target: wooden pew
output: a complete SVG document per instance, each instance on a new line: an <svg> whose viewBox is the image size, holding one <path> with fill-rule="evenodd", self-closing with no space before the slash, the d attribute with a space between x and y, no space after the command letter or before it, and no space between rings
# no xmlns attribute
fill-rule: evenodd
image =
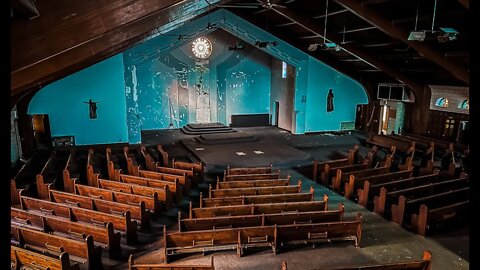
<svg viewBox="0 0 480 270"><path fill-rule="evenodd" d="M320 182L320 183L327 187L330 185L330 180L333 175L333 172L336 172L335 168L338 167L352 165L353 160L349 158L346 158L342 159L334 160L322 162L321 163L316 160L314 160L314 181L318 182L317 179L317 175ZM320 171L320 175L318 175L318 171Z"/></svg>
<svg viewBox="0 0 480 270"><path fill-rule="evenodd" d="M358 201L357 203L365 207L368 206L370 190L370 185L377 185L393 181L407 178L411 178L414 170L404 170L402 171L392 172L384 174L365 177L359 178L354 177L354 183L353 192L357 189L357 195Z"/></svg>
<svg viewBox="0 0 480 270"><path fill-rule="evenodd" d="M287 212L297 212L320 211L324 211L328 209L328 197L324 194L324 201L295 202L264 204L236 205L232 206L204 207L202 208L193 208L190 202L189 214L189 218L201 218L221 216L235 216L244 215L265 214Z"/></svg>
<svg viewBox="0 0 480 270"><path fill-rule="evenodd" d="M182 178L186 179L185 183L180 182L183 186L184 184L185 195L188 195L189 192L192 184L195 180L195 174L192 168L188 170L171 168L170 167L166 167L156 166L156 172L168 175L176 175L180 177L181 180Z"/></svg>
<svg viewBox="0 0 480 270"><path fill-rule="evenodd" d="M257 180L235 181L229 181L227 182L221 181L220 182L218 177L217 179L216 189L221 189L242 188L262 187L275 186L288 186L290 181L290 175L287 179L283 179L263 180Z"/></svg>
<svg viewBox="0 0 480 270"><path fill-rule="evenodd" d="M437 170L437 174L438 174L440 170L438 168L436 169L434 167L434 161L432 160L428 160L425 167L422 167L418 168L418 176L427 175L434 173L436 172L434 171Z"/></svg>
<svg viewBox="0 0 480 270"><path fill-rule="evenodd" d="M331 170L337 167L345 166L349 165L353 165L353 157L350 153L347 158L338 159L334 160L330 160L322 162L317 161L319 160L314 160L313 163L313 179L316 183L318 178L320 181L324 186L328 186L329 185L329 181L333 175L330 175L330 170Z"/></svg>
<svg viewBox="0 0 480 270"><path fill-rule="evenodd" d="M164 189L166 187L174 193L176 203L179 203L183 200L183 187L176 178L173 182L154 179L121 174L120 177L120 182L131 184L139 185L149 187L160 189Z"/></svg>
<svg viewBox="0 0 480 270"><path fill-rule="evenodd" d="M158 199L158 194L154 194L154 197L143 196L121 192L92 187L83 185L75 184L74 186L75 194L91 197L97 199L107 200L109 201L123 203L123 204L138 205L141 203L145 203L145 208L152 211L154 215L159 214L162 208L164 208L163 204Z"/></svg>
<svg viewBox="0 0 480 270"><path fill-rule="evenodd" d="M431 259L432 255L430 251L426 250L423 252L423 256L421 260L412 260L390 263L376 263L360 265L355 265L345 266L326 268L322 268L322 270L407 270L405 269L412 270L431 270ZM287 264L284 260L282 263L281 270L288 270Z"/></svg>
<svg viewBox="0 0 480 270"><path fill-rule="evenodd" d="M101 199L88 196L84 196L76 194L54 190L50 190L50 201L60 203L71 205L87 209L95 210L100 212L112 214L123 215L126 211L130 211L132 218L138 221L142 230L146 230L150 228L150 217L145 207L145 202L143 201L137 204L132 204L122 203Z"/></svg>
<svg viewBox="0 0 480 270"><path fill-rule="evenodd" d="M89 270L98 269L98 266L101 265L101 247L94 247L94 241L91 235L86 236L85 239L70 239L38 231L20 227L12 224L10 229L11 233L11 244L24 248L32 249L42 253L48 253L54 256L60 256L62 253L67 252L71 260L82 263L87 266Z"/></svg>
<svg viewBox="0 0 480 270"><path fill-rule="evenodd" d="M116 158L114 154L113 156L112 153L111 148L107 147L106 151L107 165L108 180L119 181L120 179L120 174L123 173L122 169L119 167L118 158Z"/></svg>
<svg viewBox="0 0 480 270"><path fill-rule="evenodd" d="M346 177L345 176L342 182L342 174L345 174L356 171L366 170L370 168L367 163L362 163L364 164L357 164L338 167L337 167L335 171L335 175L332 179L332 189L336 191L340 191L341 185L341 183L346 181Z"/></svg>
<svg viewBox="0 0 480 270"><path fill-rule="evenodd" d="M141 158L143 158L143 162L145 165L146 170L151 171L156 171L156 163L152 156L149 154L144 145L141 145L140 150Z"/></svg>
<svg viewBox="0 0 480 270"><path fill-rule="evenodd" d="M319 223L292 224L288 225L281 225L277 226L277 237L279 242L280 242L278 246L305 244L313 244L314 247L316 243L339 241L354 241L356 247L360 247L362 228L361 230L362 215L357 212L355 220L349 221L342 221Z"/></svg>
<svg viewBox="0 0 480 270"><path fill-rule="evenodd" d="M427 140L423 138L409 136L404 134L394 134L389 136L396 138L394 139L403 140L409 142L414 141L416 144L417 148L418 148L423 151L424 151L429 148L434 141L432 140Z"/></svg>
<svg viewBox="0 0 480 270"><path fill-rule="evenodd" d="M170 257L181 254L216 251L225 250L236 250L238 257L242 256L244 248L261 247L270 247L274 253L276 253L277 231L277 226L266 226L252 227L210 230L205 230L200 233L197 231L167 233L165 225L163 231L163 235L165 262L168 263L171 261Z"/></svg>
<svg viewBox="0 0 480 270"><path fill-rule="evenodd" d="M124 158L127 164L127 170L128 174L136 176L140 176L139 173L139 169L140 171L141 167L137 162L136 158L135 158L134 154L129 152L129 147L126 146L123 148Z"/></svg>
<svg viewBox="0 0 480 270"><path fill-rule="evenodd" d="M358 178L362 178L380 175L382 175L390 172L390 167L381 167L379 168L369 169L344 173L340 170L337 170L337 178L335 179L341 179L342 183L344 183L344 197L348 199L350 199L354 192L356 179ZM361 182L360 180L356 182Z"/></svg>
<svg viewBox="0 0 480 270"><path fill-rule="evenodd" d="M404 214L406 211L411 212L419 207L422 202L431 199L437 199L441 200L444 196L455 198L456 194L464 194L468 191L468 187L462 187L462 183L466 179L456 179L455 181L449 180L406 189L389 192L384 188L381 189L380 195L377 200L375 211L380 214L382 209L383 211L387 205L391 204L391 215L392 221L403 226ZM398 200L397 204L391 203L391 202ZM405 208L409 206L409 210Z"/></svg>
<svg viewBox="0 0 480 270"><path fill-rule="evenodd" d="M195 175L193 185L197 187L198 183L199 183L204 181L205 165L203 161L202 161L198 163L181 161L177 161L174 159L172 159L172 167L178 169L188 170L193 169Z"/></svg>
<svg viewBox="0 0 480 270"><path fill-rule="evenodd" d="M236 168L232 168L228 165L227 164L227 168L224 172L224 176L229 175L235 175L254 174L268 174L273 173L272 169L273 165L268 166L264 167L245 167L241 168L241 167Z"/></svg>
<svg viewBox="0 0 480 270"><path fill-rule="evenodd" d="M129 211L126 211L123 216L109 214L87 209L80 208L34 198L24 196L20 195L21 209L28 210L38 211L42 213L67 218L72 221L82 222L90 224L94 224L104 226L107 222L112 222L114 226L114 229L124 232L128 245L138 242L137 233L137 222L131 219L131 215Z"/></svg>
<svg viewBox="0 0 480 270"><path fill-rule="evenodd" d="M161 166L165 167L169 167L170 166L169 157L168 153L165 151L161 145L157 145L156 149L161 157ZM173 168L175 168L174 165Z"/></svg>
<svg viewBox="0 0 480 270"><path fill-rule="evenodd" d="M12 245L10 247L12 269L39 269L62 270L79 270L79 265L76 263L71 264L69 254L66 252L62 252L57 256L48 256L19 247Z"/></svg>
<svg viewBox="0 0 480 270"><path fill-rule="evenodd" d="M428 228L434 224L438 224L447 220L463 214L468 211L469 203L470 203L469 199L464 199L459 202L452 204L441 206L434 206L429 208L426 204L421 204L419 208L418 214L414 213L411 216L411 223L413 231L422 236L425 236Z"/></svg>
<svg viewBox="0 0 480 270"><path fill-rule="evenodd" d="M24 190L22 189L17 189L16 183L15 180L10 180L10 197L11 205L13 206L20 205L20 199L19 194L20 190Z"/></svg>
<svg viewBox="0 0 480 270"><path fill-rule="evenodd" d="M180 211L178 215L178 221L179 231L191 231L210 230L226 228L249 227L272 225L280 225L306 223L315 223L339 221L343 221L344 205L340 202L338 210L327 210L303 212L292 212L280 213L262 214L233 216L226 216L202 218L196 218L192 219L188 218L183 218Z"/></svg>
<svg viewBox="0 0 480 270"><path fill-rule="evenodd" d="M225 175L223 181L236 181L255 180L263 180L280 179L280 173L279 169L276 173L260 174L256 174L236 175Z"/></svg>
<svg viewBox="0 0 480 270"><path fill-rule="evenodd" d="M192 265L158 264L141 264L135 263L133 256L134 255L130 255L128 260L129 270L213 270L215 269L214 264L214 256L211 257L211 260L210 265Z"/></svg>
<svg viewBox="0 0 480 270"><path fill-rule="evenodd" d="M192 184L191 180L186 176L186 174L181 175L177 174L164 173L148 171L143 170L139 170L139 176L142 177L159 180L171 182L176 182L177 180L179 184L183 185L183 191L186 196L189 194Z"/></svg>
<svg viewBox="0 0 480 270"><path fill-rule="evenodd" d="M312 186L309 193L300 193L282 194L260 195L254 195L246 196L244 195L235 197L213 198L203 198L203 194L204 193L200 192L200 208L205 207L236 205L260 204L275 203L293 202L310 201L314 201L314 190Z"/></svg>
<svg viewBox="0 0 480 270"><path fill-rule="evenodd" d="M301 181L299 180L297 185L279 186L256 187L250 188L243 188L221 189L212 189L211 184L209 186L209 197L211 198L228 197L232 197L246 195L259 195L278 194L301 193Z"/></svg>
<svg viewBox="0 0 480 270"><path fill-rule="evenodd" d="M444 180L433 183L429 183L413 187L401 189L389 192L387 192L387 196L394 199L398 198L401 194L407 198L416 198L421 197L427 195L435 194L436 192L449 190L464 187L468 185L468 178L464 177L450 180Z"/></svg>
<svg viewBox="0 0 480 270"><path fill-rule="evenodd" d="M374 196L374 206L373 211L378 214L384 215L385 206L386 202L386 196L387 190L393 191L406 188L437 182L439 179L437 174L432 174L430 175L420 176L403 179L394 180L386 183L381 183L375 184L370 186L370 190L372 194L379 194Z"/></svg>
<svg viewBox="0 0 480 270"><path fill-rule="evenodd" d="M180 254L224 250L236 250L238 256L242 256L245 248L270 247L275 255L279 247L289 245L294 245L310 243L313 244L321 242L340 241L354 241L356 246L359 246L361 238L361 214L357 214L356 220L352 221L344 221L321 223L314 223L281 225L234 228L211 230L167 233L164 225L164 236L165 258L168 263L170 257Z"/></svg>
<svg viewBox="0 0 480 270"><path fill-rule="evenodd" d="M434 207L439 205L446 206L455 204L460 201L461 202L467 201L464 198L468 198L469 192L469 187L463 187L440 192L431 195L408 199L405 196L401 195L398 198L398 204L391 204L391 218L392 222L396 223L403 226L404 222L404 216L409 215L415 211L415 209L419 209L420 205L423 204Z"/></svg>
<svg viewBox="0 0 480 270"><path fill-rule="evenodd" d="M42 175L38 174L37 174L35 179L37 190L38 198L43 199L48 199L49 193L48 195L48 191L51 187L53 190L53 184L51 183L45 183Z"/></svg>
<svg viewBox="0 0 480 270"><path fill-rule="evenodd" d="M391 146L396 146L397 150L401 152L405 152L410 148L411 144L410 142L407 142L403 140L400 140L394 137L386 135L382 135L371 133L370 132L368 139L365 141L369 144L373 146L374 145L386 149L390 149Z"/></svg>
<svg viewBox="0 0 480 270"><path fill-rule="evenodd" d="M95 244L105 248L108 250L109 258L122 258L120 244L121 237L120 233L115 233L113 224L111 222L107 222L104 226L99 226L80 223L63 218L59 218L51 215L45 215L37 211L29 211L15 208L11 208L10 212L11 216L11 224L21 227L24 227L69 238L74 239L83 239L88 235L92 236Z"/></svg>
<svg viewBox="0 0 480 270"><path fill-rule="evenodd" d="M347 156L344 158L335 160L331 160L320 162L317 160L313 160L313 177L312 179L316 182L318 182L317 179L320 179L320 183L323 183L324 186L329 186L329 177L328 177L330 169L341 166L353 165L354 163L355 156L358 152L359 147L358 145L354 145L353 149L349 149Z"/></svg>
<svg viewBox="0 0 480 270"><path fill-rule="evenodd" d="M130 184L102 179L98 179L99 188L111 190L116 191L143 196L150 197L154 197L156 193L159 201L163 202L166 210L168 210L172 207L173 201L173 197L168 187L166 185L163 189L157 188L153 188L134 184Z"/></svg>
<svg viewBox="0 0 480 270"><path fill-rule="evenodd" d="M68 171L74 178L78 178L79 176L79 164L78 159L76 155L76 151L75 148L71 148L73 149L70 149L70 153L65 166L64 171Z"/></svg>
<svg viewBox="0 0 480 270"><path fill-rule="evenodd" d="M449 149L451 145L455 151L461 152L467 147L464 145L459 143L455 143L445 140L429 137L417 134L409 133L405 133L401 135L404 136L414 139L416 141L422 141L426 143L430 142L434 142L439 150L444 151L448 149Z"/></svg>
<svg viewBox="0 0 480 270"><path fill-rule="evenodd" d="M87 169L86 167L87 173L87 181L89 185L93 186L97 186L97 182L96 182L99 177L101 177L101 172L97 166L101 166L101 161L97 155L95 154L94 149L90 148L88 151L87 162Z"/></svg>
<svg viewBox="0 0 480 270"><path fill-rule="evenodd" d="M61 187L61 183L57 183L57 178L59 178L60 165L61 166L63 166L63 162L66 162L66 158L68 159L68 157L63 157L61 153L54 150L52 150L50 157L45 164L39 174L40 175L44 178L46 182L51 183L59 187Z"/></svg>

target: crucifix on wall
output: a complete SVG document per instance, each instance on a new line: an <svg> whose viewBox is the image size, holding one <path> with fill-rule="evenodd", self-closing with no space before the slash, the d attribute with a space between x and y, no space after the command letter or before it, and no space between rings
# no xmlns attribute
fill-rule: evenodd
<svg viewBox="0 0 480 270"><path fill-rule="evenodd" d="M84 102L84 103L89 104L89 115L90 119L96 119L97 117L96 109L97 111L97 106L96 104L100 102L91 101L93 100L91 99L90 98L88 102Z"/></svg>

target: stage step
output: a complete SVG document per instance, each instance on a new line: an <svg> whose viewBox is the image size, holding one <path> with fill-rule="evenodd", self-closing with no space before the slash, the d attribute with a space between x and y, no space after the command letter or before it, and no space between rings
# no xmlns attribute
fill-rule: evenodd
<svg viewBox="0 0 480 270"><path fill-rule="evenodd" d="M220 123L191 123L193 124L188 124L181 128L179 129L184 133L190 135L200 135L204 134L223 133L232 133L237 131L233 129Z"/></svg>

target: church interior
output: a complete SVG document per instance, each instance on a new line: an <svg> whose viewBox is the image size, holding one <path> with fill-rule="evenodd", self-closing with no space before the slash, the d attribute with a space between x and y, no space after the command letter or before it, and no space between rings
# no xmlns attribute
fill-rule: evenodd
<svg viewBox="0 0 480 270"><path fill-rule="evenodd" d="M10 269L146 270L175 269L300 269L313 270L384 269L461 270L470 268L470 226L473 201L470 180L475 172L471 151L472 129L470 114L470 0L232 0L42 1L12 0L10 18L11 43L10 84Z"/></svg>

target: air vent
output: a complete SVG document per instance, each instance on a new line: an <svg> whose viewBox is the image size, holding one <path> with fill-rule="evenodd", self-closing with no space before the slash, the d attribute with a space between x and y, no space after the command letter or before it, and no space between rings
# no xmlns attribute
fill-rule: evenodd
<svg viewBox="0 0 480 270"><path fill-rule="evenodd" d="M409 102L413 102L413 95L411 95L410 91L404 85L398 84L379 84L378 87L377 94L377 98L380 99L399 101Z"/></svg>

